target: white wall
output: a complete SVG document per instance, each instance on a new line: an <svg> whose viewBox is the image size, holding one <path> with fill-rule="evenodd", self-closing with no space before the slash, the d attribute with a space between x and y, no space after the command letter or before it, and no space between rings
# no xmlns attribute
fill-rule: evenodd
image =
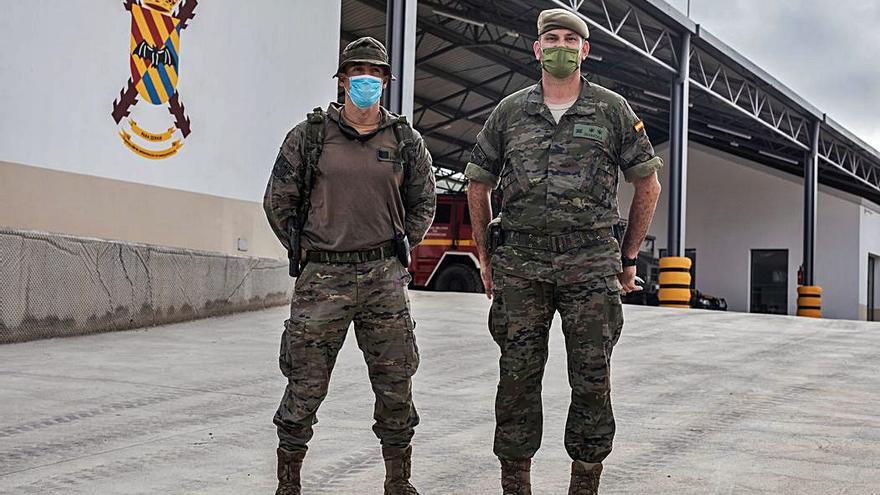
<svg viewBox="0 0 880 495"><path fill-rule="evenodd" d="M864 319L867 315L867 302L868 296L867 291L868 255L880 256L880 206L874 204L864 200L860 210L860 222L861 242L858 254L858 301L860 316ZM875 297L875 304L880 308L880 298ZM877 289L880 290L880 278L876 278L878 285Z"/></svg>
<svg viewBox="0 0 880 495"><path fill-rule="evenodd" d="M309 110L336 98L335 72L339 48L340 0L254 0L250 1L216 0L199 2L193 19L181 34L179 94L191 120L192 132L177 155L157 162L136 155L124 147L110 113L112 106L130 75L128 58L131 17L118 0L100 2L39 0L4 2L0 28L4 49L0 51L0 120L0 160L127 181L253 201L259 201L283 135ZM166 109L140 100L131 116L150 130L165 130L173 122Z"/></svg>
<svg viewBox="0 0 880 495"><path fill-rule="evenodd" d="M692 143L689 149L686 240L686 247L697 249L697 288L704 292L725 298L733 311L749 311L751 249L788 249L788 314L796 314L797 271L802 261L802 234L803 198L802 179L781 173L754 163ZM859 266L853 258L859 250L859 199L821 186L818 198L816 281L824 289L823 312L826 317L858 319L858 294ZM650 234L657 236L657 248L666 248L668 207L668 166L659 175L664 189ZM621 215L627 216L632 196L632 187L623 183L620 189ZM658 147L659 154L667 161L668 148Z"/></svg>
<svg viewBox="0 0 880 495"><path fill-rule="evenodd" d="M829 195L830 189L820 187L817 208L817 233L815 283L823 288L823 317L846 319L859 319L858 299L860 274L858 262L854 259L859 250L859 199L840 191ZM864 277L866 285L868 279Z"/></svg>

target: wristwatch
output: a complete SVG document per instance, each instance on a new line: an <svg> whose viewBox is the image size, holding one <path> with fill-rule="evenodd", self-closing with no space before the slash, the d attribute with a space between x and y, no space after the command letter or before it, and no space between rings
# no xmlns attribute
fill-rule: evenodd
<svg viewBox="0 0 880 495"><path fill-rule="evenodd" d="M624 268L637 265L638 258L636 257L632 258L628 258L623 255L621 257L622 265Z"/></svg>

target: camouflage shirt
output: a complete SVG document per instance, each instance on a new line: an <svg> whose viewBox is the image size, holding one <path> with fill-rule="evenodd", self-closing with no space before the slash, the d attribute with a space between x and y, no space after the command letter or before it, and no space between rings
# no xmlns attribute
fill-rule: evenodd
<svg viewBox="0 0 880 495"><path fill-rule="evenodd" d="M397 116L380 107L380 124L374 133L361 135L344 121L340 113L341 106L333 102L326 111L324 143L311 193L311 208L303 231L302 244L306 250L347 251L371 249L391 239L395 232L405 232L413 247L420 242L430 226L435 210L435 184L431 157L420 135L413 129L415 163L405 164L397 149L397 140L393 129ZM305 165L306 125L305 120L289 132L283 142L264 196L264 208L269 222L279 240L288 248L287 224L297 215L300 204L300 173Z"/></svg>
<svg viewBox="0 0 880 495"><path fill-rule="evenodd" d="M557 124L544 102L541 83L506 97L494 110L480 133L465 172L468 179L500 187L503 192L501 223L504 230L540 236L554 236L609 228L619 222L617 193L619 169L628 182L650 175L663 166L661 159L655 155L642 123L622 96L584 79L579 97ZM505 273L563 284L608 279L620 272L620 248L616 240L609 238L600 244L575 248L562 253L515 246L501 246L492 257L492 268Z"/></svg>

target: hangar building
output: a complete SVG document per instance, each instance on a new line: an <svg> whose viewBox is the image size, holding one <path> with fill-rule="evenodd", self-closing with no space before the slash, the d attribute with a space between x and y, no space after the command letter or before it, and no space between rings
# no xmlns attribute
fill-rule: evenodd
<svg viewBox="0 0 880 495"><path fill-rule="evenodd" d="M268 174L282 138L308 111L338 97L333 75L341 45L366 34L388 42L398 79L389 92L389 105L409 116L423 134L434 157L439 188L449 193L463 190L462 172L477 132L501 97L535 82L540 74L531 52L538 11L558 6L578 12L590 24L592 52L583 69L589 79L625 95L648 126L649 135L666 162L660 178L665 190L650 234L667 254L693 258L695 285L702 291L726 298L731 310L796 314L799 270L804 284L822 286L824 317L876 320L880 291L874 283L880 262L880 153L817 108L662 0L525 1L455 0L256 0L252 2L207 2L163 0L124 0L86 6L75 2L12 3L0 21L0 35L13 49L0 53L2 124L0 135L0 248L8 279L18 281L2 293L0 324L9 329L36 320L95 317L85 312L65 316L44 309L66 291L88 293L44 270L40 278L23 268L26 242L86 239L216 255L226 271L219 289L237 291L253 272L255 260L282 260L286 255L266 224L260 203ZM120 314L149 306L160 289L153 282L148 300L131 286L105 283L99 272L111 256L99 249L93 260L98 277L69 275L78 283L88 277L101 295L106 290L113 321L136 320ZM246 300L257 300L290 284L278 263L270 270L273 281L251 284ZM29 298L29 285L55 286L39 305ZM223 296L202 294L204 301L192 299L191 312L217 305ZM191 258L176 254L173 271L183 283ZM229 276L230 262L248 266L241 279ZM624 218L632 190L623 183L620 202ZM53 250L29 265L53 267ZM142 54L162 62L151 68L140 63L144 43ZM144 263L146 281L152 268Z"/></svg>

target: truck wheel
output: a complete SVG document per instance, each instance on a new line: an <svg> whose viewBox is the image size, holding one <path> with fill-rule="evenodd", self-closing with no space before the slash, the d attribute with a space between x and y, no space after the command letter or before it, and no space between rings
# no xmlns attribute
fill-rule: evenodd
<svg viewBox="0 0 880 495"><path fill-rule="evenodd" d="M483 285L478 271L474 269L461 264L451 264L444 268L437 277L435 284L435 289L439 291L466 292L473 292L471 293L483 292Z"/></svg>

